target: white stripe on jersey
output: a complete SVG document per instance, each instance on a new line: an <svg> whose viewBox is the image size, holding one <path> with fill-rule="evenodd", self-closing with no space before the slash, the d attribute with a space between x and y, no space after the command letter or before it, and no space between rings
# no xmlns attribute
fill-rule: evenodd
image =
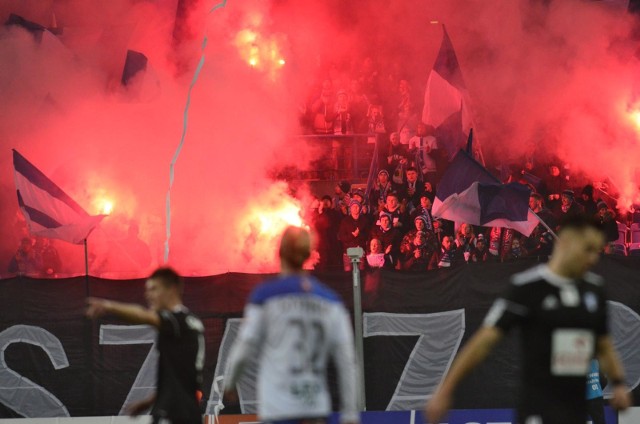
<svg viewBox="0 0 640 424"><path fill-rule="evenodd" d="M497 298L487 314L483 323L486 326L495 326L499 319L503 316L504 312L508 310L508 311L520 316L526 316L528 313L528 308L524 306L507 300L502 298Z"/></svg>

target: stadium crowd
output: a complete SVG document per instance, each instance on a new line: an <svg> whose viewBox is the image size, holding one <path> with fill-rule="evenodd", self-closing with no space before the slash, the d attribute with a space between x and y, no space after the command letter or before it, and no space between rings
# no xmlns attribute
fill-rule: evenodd
<svg viewBox="0 0 640 424"><path fill-rule="evenodd" d="M368 253L363 265L404 270L422 270L451 267L470 262L505 261L534 256L543 258L549 254L559 222L566 216L576 214L597 215L605 227L609 243L605 249L606 253L624 253L615 247L626 242L619 233L615 211L615 200L601 185L590 182L584 175L574 175L556 158L543 153L534 152L517 165L501 166L499 179L505 182L519 182L531 187L530 208L542 221L529 236L504 228L486 228L434 218L431 213L437 186L451 158L451 149L438 139L440 131L421 122L422 103L416 97L410 81L401 75L400 68L392 64L380 72L371 57L365 57L360 65L354 62L342 67L332 63L320 75L302 111L301 122L307 133L325 137L331 134L339 137L330 141L330 161L323 163L342 177L353 174L350 169L353 151L348 147L351 142L345 135L368 134L367 144L378 148L359 149L365 159L373 159L373 186L353 188L347 179L335 185L335 193L315 200L309 220L316 231L319 259L315 269L350 268L351 263L345 253L349 247L361 247Z"/></svg>

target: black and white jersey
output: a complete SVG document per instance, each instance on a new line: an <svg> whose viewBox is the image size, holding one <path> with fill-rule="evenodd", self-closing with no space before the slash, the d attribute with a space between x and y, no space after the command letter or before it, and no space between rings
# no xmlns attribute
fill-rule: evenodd
<svg viewBox="0 0 640 424"><path fill-rule="evenodd" d="M326 379L328 359L332 356L338 372L343 420L358 420L355 355L350 319L347 311L336 294L313 277L305 275L281 276L272 281L265 282L254 290L246 307L243 324L231 353L225 374L225 386L232 387L236 384L244 366L250 358L257 358L259 366L257 388L259 418L266 421L326 417L331 413L331 401Z"/></svg>
<svg viewBox="0 0 640 424"><path fill-rule="evenodd" d="M164 310L159 312L160 322L159 332L156 346L159 352L156 401L151 412L152 416L164 418L174 421L193 423L201 423L202 419L196 393L201 388L205 349L204 340L204 328L202 322L184 307L180 307L173 311Z"/></svg>
<svg viewBox="0 0 640 424"><path fill-rule="evenodd" d="M572 280L556 275L544 264L513 276L509 290L495 301L485 320L485 325L494 326L506 333L513 327L518 327L522 330L521 338L523 354L522 375L524 384L519 411L521 422L526 423L526 417L536 417L531 422L542 423L555 422L584 424L586 415L585 386L590 363L595 354L598 337L607 334L606 301L603 290L601 277L591 273L578 280Z"/></svg>

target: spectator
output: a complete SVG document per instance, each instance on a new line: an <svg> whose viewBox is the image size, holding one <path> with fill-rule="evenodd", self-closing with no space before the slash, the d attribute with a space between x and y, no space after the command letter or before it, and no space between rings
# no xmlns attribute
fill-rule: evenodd
<svg viewBox="0 0 640 424"><path fill-rule="evenodd" d="M593 197L594 189L593 185L589 184L582 189L581 198L577 200L583 208L586 215L590 217L594 216L597 212L597 203L595 202Z"/></svg>
<svg viewBox="0 0 640 424"><path fill-rule="evenodd" d="M387 169L389 174L393 176L392 180L394 184L402 184L404 180L405 171L408 165L408 154L407 147L400 143L399 133L395 132L390 135L389 153L387 157Z"/></svg>
<svg viewBox="0 0 640 424"><path fill-rule="evenodd" d="M423 181L435 182L436 172L437 172L436 161L436 151L438 147L435 137L427 134L427 126L422 122L417 125L416 135L409 140L409 153L413 159L412 165L421 171Z"/></svg>
<svg viewBox="0 0 640 424"><path fill-rule="evenodd" d="M369 144L375 144L378 137L386 133L386 129L381 105L371 105L367 114L367 133L371 136L367 139Z"/></svg>
<svg viewBox="0 0 640 424"><path fill-rule="evenodd" d="M461 252L471 252L475 247L476 242L476 238L474 230L472 225L463 222L460 226L456 236L455 245L456 243L456 249Z"/></svg>
<svg viewBox="0 0 640 424"><path fill-rule="evenodd" d="M547 255L550 253L551 245L546 243L546 238L541 237L549 231L546 226L540 223L524 241L522 244L524 245L525 249L532 253L532 256ZM544 199L539 193L531 193L529 200L529 207L538 217L542 221L551 229L557 228L557 222L552 212L548 209L544 207Z"/></svg>
<svg viewBox="0 0 640 424"><path fill-rule="evenodd" d="M380 240L376 238L372 238L369 245L370 249L366 257L366 263L370 269L376 269L383 268L390 269L394 268L393 258L390 252L390 245L387 251L383 250L382 244Z"/></svg>
<svg viewBox="0 0 640 424"><path fill-rule="evenodd" d="M365 201L365 195L362 189L354 189L350 194L350 199L358 201L362 206L361 213L362 214L369 216L369 208L366 202Z"/></svg>
<svg viewBox="0 0 640 424"><path fill-rule="evenodd" d="M436 196L436 192L434 187L432 183L428 181L427 181L425 182L424 183L424 192L429 198L432 203L434 202Z"/></svg>
<svg viewBox="0 0 640 424"><path fill-rule="evenodd" d="M378 173L377 179L372 190L370 194L370 205L372 211L379 211L383 209L385 204L387 195L392 191L392 186L391 182L389 178L389 173L386 169L381 169Z"/></svg>
<svg viewBox="0 0 640 424"><path fill-rule="evenodd" d="M35 244L34 249L36 252L36 256L40 258L42 266L41 273L44 276L53 276L61 271L61 260L57 250L54 245L54 240L46 238L38 237Z"/></svg>
<svg viewBox="0 0 640 424"><path fill-rule="evenodd" d="M407 237L412 243L412 250L404 255L401 265L401 269L405 270L420 271L427 270L432 260L432 256L435 254L434 250L427 242L427 237L426 233L422 231L419 231L414 234L413 239Z"/></svg>
<svg viewBox="0 0 640 424"><path fill-rule="evenodd" d="M397 193L392 192L387 195L385 206L382 210L392 216L392 226L398 229L402 233L406 232L406 215L399 201Z"/></svg>
<svg viewBox="0 0 640 424"><path fill-rule="evenodd" d="M333 207L338 211L344 216L345 216L349 213L348 208L351 199L348 193L349 193L351 188L351 184L345 180L341 180L334 188Z"/></svg>
<svg viewBox="0 0 640 424"><path fill-rule="evenodd" d="M30 275L38 274L42 268L42 263L35 250L31 238L26 237L21 240L20 245L15 254L10 261L8 268L8 272Z"/></svg>
<svg viewBox="0 0 640 424"><path fill-rule="evenodd" d="M420 204L420 198L423 192L424 187L418 180L418 170L414 167L408 167L406 173L406 181L397 187L399 197L410 213Z"/></svg>
<svg viewBox="0 0 640 424"><path fill-rule="evenodd" d="M310 109L312 117L313 129L316 134L332 134L334 131L332 119L335 115L334 109L335 101L332 81L327 79L328 80L323 81L320 95L312 104Z"/></svg>
<svg viewBox="0 0 640 424"><path fill-rule="evenodd" d="M521 241L519 237L514 237L511 243L510 251L508 253L505 258L506 261L518 260L527 256L526 249L522 246Z"/></svg>
<svg viewBox="0 0 640 424"><path fill-rule="evenodd" d="M425 230L433 231L433 218L431 214L431 209L432 205L431 201L427 195L423 193L420 197L420 204L411 212L410 217L414 220L421 216L425 219Z"/></svg>
<svg viewBox="0 0 640 424"><path fill-rule="evenodd" d="M456 252L455 245L452 240L452 236L444 236L437 256L438 261L437 268L448 268L456 264Z"/></svg>
<svg viewBox="0 0 640 424"><path fill-rule="evenodd" d="M618 240L619 236L617 224L614 212L610 210L605 202L602 201L597 204L598 212L596 218L602 226L606 241L609 244L614 242Z"/></svg>
<svg viewBox="0 0 640 424"><path fill-rule="evenodd" d="M560 202L561 194L566 187L566 181L562 175L561 175L559 166L553 164L548 167L548 174L544 180L544 187L540 190L547 195L548 208L553 211Z"/></svg>
<svg viewBox="0 0 640 424"><path fill-rule="evenodd" d="M379 214L378 226L377 224L371 231L371 237L380 240L383 252L387 254L391 253L394 254L398 252L401 237L399 231L391 225L392 216L388 213L382 210Z"/></svg>
<svg viewBox="0 0 640 424"><path fill-rule="evenodd" d="M370 225L367 217L361 214L361 204L355 200L351 200L349 207L350 214L342 219L340 225L338 232L338 238L342 244L343 260L344 269L347 271L351 269L351 262L346 253L348 248L356 247L360 247L364 250L367 246L367 241L369 237ZM365 265L361 261L361 266Z"/></svg>
<svg viewBox="0 0 640 424"><path fill-rule="evenodd" d="M366 116L370 104L368 99L362 91L360 82L356 79L352 79L350 83L348 92L347 93L353 122L355 126L354 131L359 133L367 131L361 126Z"/></svg>
<svg viewBox="0 0 640 424"><path fill-rule="evenodd" d="M491 255L489 253L487 246L486 240L483 235L484 234L479 234L477 237L475 248L471 251L470 260L475 263L482 262L487 262L491 259Z"/></svg>
<svg viewBox="0 0 640 424"><path fill-rule="evenodd" d="M562 192L560 200L561 200L560 205L556 205L554 212L555 219L559 222L565 219L570 216L583 215L584 211L583 207L574 200L574 190L566 189Z"/></svg>
<svg viewBox="0 0 640 424"><path fill-rule="evenodd" d="M337 237L338 230L342 215L332 207L331 197L326 195L320 200L318 208L312 213L312 222L317 238L316 248L319 254L319 260L316 265L316 269L323 270L339 266L342 260L340 253L340 246Z"/></svg>

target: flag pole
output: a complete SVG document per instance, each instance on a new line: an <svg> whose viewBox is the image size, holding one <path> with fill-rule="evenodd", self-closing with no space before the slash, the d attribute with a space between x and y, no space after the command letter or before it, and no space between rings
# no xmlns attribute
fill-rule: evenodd
<svg viewBox="0 0 640 424"><path fill-rule="evenodd" d="M558 240L558 237L556 233L548 226L546 222L539 217L533 210L529 208L529 212L534 215L539 222L540 223L551 233L556 240Z"/></svg>
<svg viewBox="0 0 640 424"><path fill-rule="evenodd" d="M88 281L89 274L88 255L88 251L87 238L85 238L83 242L84 246L84 250L85 266L85 276Z"/></svg>

